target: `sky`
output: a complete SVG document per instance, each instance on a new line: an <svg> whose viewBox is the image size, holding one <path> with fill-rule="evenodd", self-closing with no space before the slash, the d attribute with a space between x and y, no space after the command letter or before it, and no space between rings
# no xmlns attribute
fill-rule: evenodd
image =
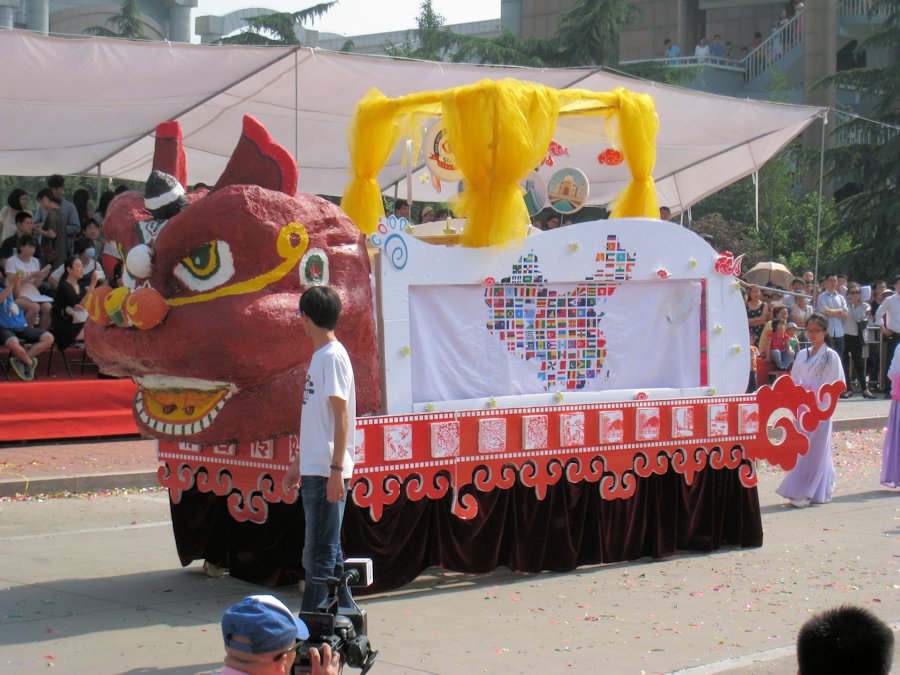
<svg viewBox="0 0 900 675"><path fill-rule="evenodd" d="M356 35L401 30L414 29L422 0L338 0L337 4L314 23L306 26L315 30L346 35ZM432 8L444 18L446 25L490 19L500 18L500 0L432 0ZM222 15L242 8L261 7L279 11L294 12L318 4L317 0L199 0L198 6L193 12L194 17L209 14Z"/></svg>

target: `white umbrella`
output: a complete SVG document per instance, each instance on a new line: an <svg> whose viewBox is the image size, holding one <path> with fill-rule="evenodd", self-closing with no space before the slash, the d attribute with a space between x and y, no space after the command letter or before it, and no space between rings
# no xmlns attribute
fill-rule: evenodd
<svg viewBox="0 0 900 675"><path fill-rule="evenodd" d="M747 283L762 286L771 287L776 286L786 290L790 288L794 275L785 265L775 262L761 262L745 273L744 278Z"/></svg>

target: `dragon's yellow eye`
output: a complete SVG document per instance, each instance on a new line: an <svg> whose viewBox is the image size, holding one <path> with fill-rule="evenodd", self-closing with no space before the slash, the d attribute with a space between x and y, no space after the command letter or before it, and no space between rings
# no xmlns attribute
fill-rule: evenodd
<svg viewBox="0 0 900 675"><path fill-rule="evenodd" d="M200 247L191 253L191 255L183 259L180 264L184 265L194 276L200 279L207 279L219 270L219 257L217 247L215 242L211 242Z"/></svg>
<svg viewBox="0 0 900 675"><path fill-rule="evenodd" d="M190 289L196 291L206 291L211 290L229 281L234 274L234 267L232 254L227 243L221 240L216 240L199 246L187 256L181 259L174 270L175 276Z"/></svg>

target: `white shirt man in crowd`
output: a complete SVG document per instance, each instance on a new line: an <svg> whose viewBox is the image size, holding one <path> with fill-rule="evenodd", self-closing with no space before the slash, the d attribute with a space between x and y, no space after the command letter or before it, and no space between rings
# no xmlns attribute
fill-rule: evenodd
<svg viewBox="0 0 900 675"><path fill-rule="evenodd" d="M882 362L883 381L887 383L887 391L885 398L891 398L890 385L886 375L887 370L893 358L894 352L900 339L900 274L894 278L894 286L895 292L890 296L884 299L876 311L875 324L881 328L885 349L885 357Z"/></svg>
<svg viewBox="0 0 900 675"><path fill-rule="evenodd" d="M816 305L817 311L828 317L828 343L840 356L844 353L844 334L843 321L848 315L848 309L846 300L838 291L838 274L831 273L826 276L826 289L819 295Z"/></svg>

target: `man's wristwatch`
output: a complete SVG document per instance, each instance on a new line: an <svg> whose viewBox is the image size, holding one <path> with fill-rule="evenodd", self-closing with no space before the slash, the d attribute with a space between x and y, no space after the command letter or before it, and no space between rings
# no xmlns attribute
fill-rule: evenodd
<svg viewBox="0 0 900 675"><path fill-rule="evenodd" d="M341 471L343 470L343 466L334 464L330 464L330 469L333 471Z"/></svg>

